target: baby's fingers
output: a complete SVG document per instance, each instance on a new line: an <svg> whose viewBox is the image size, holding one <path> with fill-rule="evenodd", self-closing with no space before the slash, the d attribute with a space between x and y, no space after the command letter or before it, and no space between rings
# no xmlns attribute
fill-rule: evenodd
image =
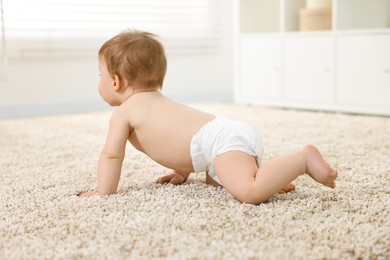
<svg viewBox="0 0 390 260"><path fill-rule="evenodd" d="M156 183L161 184L169 183L175 185L177 185L183 183L185 181L184 177L179 174L175 173L174 173L167 175L159 178L159 179L156 180Z"/></svg>
<svg viewBox="0 0 390 260"><path fill-rule="evenodd" d="M170 184L176 185L180 184L184 182L184 177L180 176L182 175L176 174L175 175L172 179L171 178Z"/></svg>
<svg viewBox="0 0 390 260"><path fill-rule="evenodd" d="M179 181L177 177L173 177L169 183L175 185L177 185Z"/></svg>
<svg viewBox="0 0 390 260"><path fill-rule="evenodd" d="M169 174L171 175L168 175L161 177L156 180L156 184L157 183L161 184L168 183L174 178L174 174Z"/></svg>
<svg viewBox="0 0 390 260"><path fill-rule="evenodd" d="M183 181L180 180L178 176L175 176L175 178L174 176L170 182L170 184L177 185L182 183Z"/></svg>

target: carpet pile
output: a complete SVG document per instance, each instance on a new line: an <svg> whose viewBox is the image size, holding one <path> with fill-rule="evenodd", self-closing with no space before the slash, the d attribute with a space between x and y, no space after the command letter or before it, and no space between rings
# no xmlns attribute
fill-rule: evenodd
<svg viewBox="0 0 390 260"><path fill-rule="evenodd" d="M244 106L225 103L203 103L191 105L205 111L241 120L254 126L260 134L265 147L264 160L293 151L309 143L315 144L327 160L339 173L336 189L332 190L315 182L307 176L301 176L295 181L296 191L283 195L276 195L265 203L256 206L239 203L222 188L216 188L204 184L204 174L192 174L185 184L178 186L154 184L155 179L170 172L128 145L118 193L112 196L81 199L75 195L79 192L95 188L96 166L99 153L105 139L110 112L106 111L94 113L0 120L0 259L287 259L390 259L390 117L382 117L287 110Z"/></svg>

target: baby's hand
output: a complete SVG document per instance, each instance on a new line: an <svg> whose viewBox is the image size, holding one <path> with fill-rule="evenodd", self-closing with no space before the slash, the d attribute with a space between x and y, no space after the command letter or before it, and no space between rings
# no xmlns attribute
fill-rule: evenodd
<svg viewBox="0 0 390 260"><path fill-rule="evenodd" d="M178 173L174 172L174 173L161 177L155 181L157 182L155 183L162 184L169 183L174 185L178 185L184 183L186 180L187 179Z"/></svg>
<svg viewBox="0 0 390 260"><path fill-rule="evenodd" d="M90 191L88 192L82 192L78 194L79 197L84 198L85 198L99 194L95 191Z"/></svg>

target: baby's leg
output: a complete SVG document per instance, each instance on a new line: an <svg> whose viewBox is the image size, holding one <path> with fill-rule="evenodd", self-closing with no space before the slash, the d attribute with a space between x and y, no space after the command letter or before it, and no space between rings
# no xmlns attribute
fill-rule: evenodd
<svg viewBox="0 0 390 260"><path fill-rule="evenodd" d="M332 188L336 187L334 181L337 177L337 173L331 169L314 146L307 146L296 152L275 158L263 163L258 169L254 157L243 152L235 151L228 152L214 158L214 166L216 173L223 185L234 197L243 202L257 204L264 202L299 176L306 172L316 181Z"/></svg>
<svg viewBox="0 0 390 260"><path fill-rule="evenodd" d="M289 184L281 189L281 190L277 192L280 194L284 194L295 190L295 185L294 185L291 183ZM212 177L209 176L208 172L206 172L206 181L205 179L206 184L211 185L217 187L221 186L220 185L219 183L215 181Z"/></svg>

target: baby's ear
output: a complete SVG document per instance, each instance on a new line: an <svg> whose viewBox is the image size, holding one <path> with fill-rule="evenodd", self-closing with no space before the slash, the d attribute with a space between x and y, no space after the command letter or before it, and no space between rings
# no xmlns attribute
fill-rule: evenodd
<svg viewBox="0 0 390 260"><path fill-rule="evenodd" d="M113 83L114 91L119 91L122 87L122 83L118 75L115 74L112 78L113 79Z"/></svg>

